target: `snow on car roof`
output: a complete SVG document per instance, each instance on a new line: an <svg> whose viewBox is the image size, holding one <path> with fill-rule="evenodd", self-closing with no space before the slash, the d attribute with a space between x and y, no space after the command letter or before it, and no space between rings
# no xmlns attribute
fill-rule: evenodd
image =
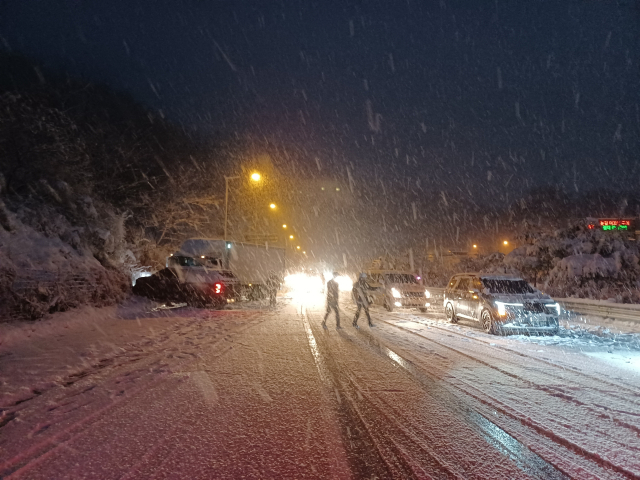
<svg viewBox="0 0 640 480"><path fill-rule="evenodd" d="M484 279L493 280L505 280L520 281L524 281L524 279L518 276L512 275L491 275L479 274L480 278Z"/></svg>
<svg viewBox="0 0 640 480"><path fill-rule="evenodd" d="M416 275L408 271L398 270L373 269L369 270L365 270L364 272L366 273L385 274L399 274Z"/></svg>

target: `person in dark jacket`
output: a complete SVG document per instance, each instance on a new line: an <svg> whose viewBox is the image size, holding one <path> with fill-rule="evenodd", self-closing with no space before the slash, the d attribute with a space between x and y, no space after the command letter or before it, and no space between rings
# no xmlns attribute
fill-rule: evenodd
<svg viewBox="0 0 640 480"><path fill-rule="evenodd" d="M327 294L327 302L326 313L323 320L322 325L326 330L326 321L332 309L335 313L336 319L336 327L341 329L340 323L340 319L338 302L339 298L339 285L336 279L338 275L338 272L333 272L333 278L327 282L326 286Z"/></svg>
<svg viewBox="0 0 640 480"><path fill-rule="evenodd" d="M369 311L369 304L367 296L367 291L371 289L366 282L366 273L361 273L358 281L354 284L352 292L353 297L357 304L357 308L352 325L356 328L359 328L357 323L361 310L364 309L368 322L369 327L374 326L371 319Z"/></svg>
<svg viewBox="0 0 640 480"><path fill-rule="evenodd" d="M267 291L269 299L270 306L276 306L276 298L277 292L280 286L279 276L274 272L272 272L267 279L266 283Z"/></svg>

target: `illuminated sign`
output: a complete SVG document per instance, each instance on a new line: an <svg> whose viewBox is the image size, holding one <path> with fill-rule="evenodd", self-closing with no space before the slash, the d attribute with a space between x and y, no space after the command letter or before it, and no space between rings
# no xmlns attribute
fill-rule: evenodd
<svg viewBox="0 0 640 480"><path fill-rule="evenodd" d="M631 230L631 220L625 219L598 219L597 223L590 223L588 226L589 229L594 229L598 227L604 231L626 231Z"/></svg>

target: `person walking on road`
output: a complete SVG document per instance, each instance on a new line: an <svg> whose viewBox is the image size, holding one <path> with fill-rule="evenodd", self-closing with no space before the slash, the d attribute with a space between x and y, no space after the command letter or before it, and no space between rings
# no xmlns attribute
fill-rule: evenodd
<svg viewBox="0 0 640 480"><path fill-rule="evenodd" d="M269 298L269 302L270 306L275 307L276 305L276 298L277 292L280 286L278 275L274 272L272 272L267 279L266 285L267 287L267 291Z"/></svg>
<svg viewBox="0 0 640 480"><path fill-rule="evenodd" d="M327 282L326 286L327 294L327 301L326 312L322 325L326 330L326 321L332 309L335 313L336 319L336 327L341 329L340 322L339 307L338 303L339 297L339 286L336 280L339 272L333 272L333 278Z"/></svg>
<svg viewBox="0 0 640 480"><path fill-rule="evenodd" d="M366 273L361 273L358 280L353 287L352 293L357 305L357 308L352 325L356 328L359 328L357 323L361 310L364 309L368 322L369 327L375 326L372 322L369 311L369 302L366 293L370 288L366 282Z"/></svg>

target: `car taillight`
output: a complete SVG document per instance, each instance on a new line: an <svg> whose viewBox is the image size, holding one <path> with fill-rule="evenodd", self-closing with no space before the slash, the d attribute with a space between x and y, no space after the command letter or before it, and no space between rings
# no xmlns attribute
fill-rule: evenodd
<svg viewBox="0 0 640 480"><path fill-rule="evenodd" d="M221 283L218 282L214 284L214 293L219 294L223 293L224 285Z"/></svg>

